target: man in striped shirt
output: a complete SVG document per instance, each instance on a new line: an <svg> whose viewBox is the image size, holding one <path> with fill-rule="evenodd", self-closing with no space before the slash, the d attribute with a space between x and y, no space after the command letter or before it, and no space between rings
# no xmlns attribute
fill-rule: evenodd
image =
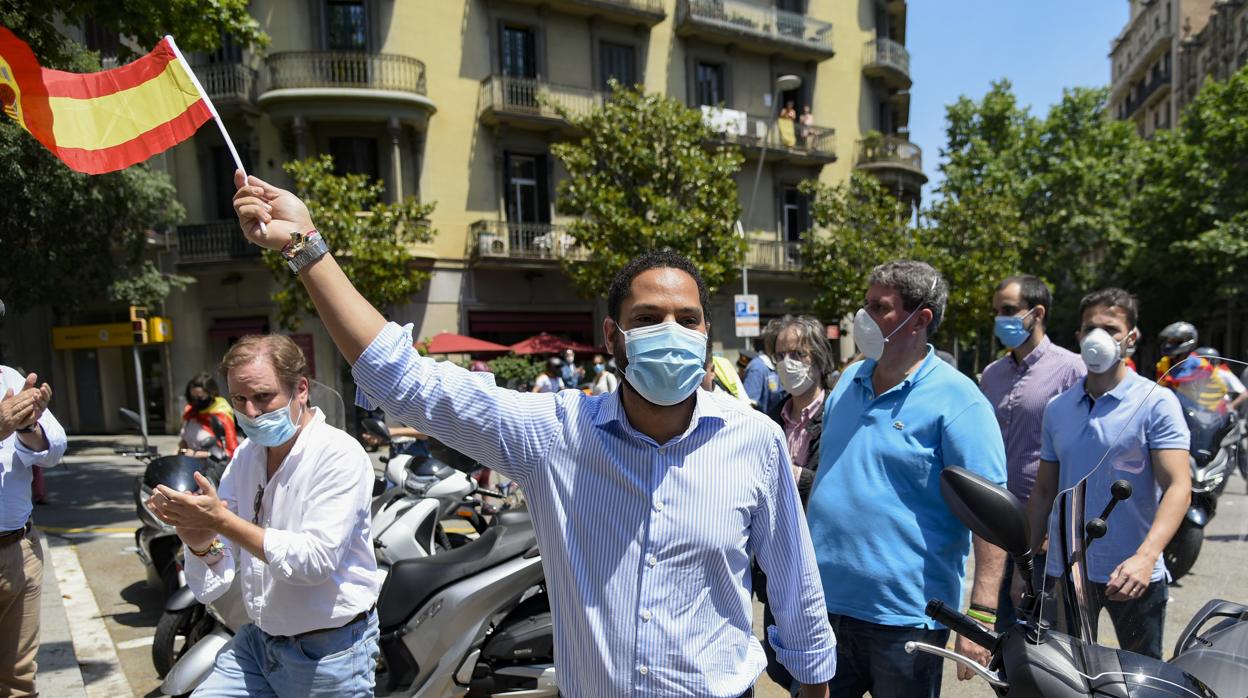
<svg viewBox="0 0 1248 698"><path fill-rule="evenodd" d="M778 624L768 629L771 643L808 698L826 695L826 681L835 674L835 641L826 617L820 580L781 430L763 415L738 407L735 400L697 389L705 372L709 326L709 294L695 267L687 259L664 251L641 256L619 272L610 290L603 334L624 377L619 391L591 398L578 391L536 394L499 389L452 364L418 356L407 330L386 321L353 287L332 256L316 240L306 206L292 194L238 174L235 204L245 234L256 244L283 251L302 280L338 348L350 362L363 399L519 482L525 491L535 525L551 600L560 693L575 698L640 696L730 698L749 694L766 661L761 645L751 632L750 559L757 559L769 578L769 600Z"/></svg>
<svg viewBox="0 0 1248 698"><path fill-rule="evenodd" d="M1088 372L1080 356L1053 343L1046 335L1048 313L1052 305L1051 291L1043 281L1031 274L1007 277L997 287L993 300L996 337L1011 351L985 368L980 387L994 408L1005 446L1008 489L1025 505L1030 495L1039 465L1043 415L1049 401L1082 379ZM1013 566L1007 563L997 608L997 628L1002 629L1013 626L1015 616L1013 598L1022 594L1022 579L1015 585ZM1044 566L1043 553L1036 565L1038 583ZM1011 593L1011 585L1018 587Z"/></svg>

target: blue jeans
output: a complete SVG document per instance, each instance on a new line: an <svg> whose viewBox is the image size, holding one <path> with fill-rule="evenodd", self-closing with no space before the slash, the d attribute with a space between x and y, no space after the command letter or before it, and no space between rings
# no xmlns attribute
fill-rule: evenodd
<svg viewBox="0 0 1248 698"><path fill-rule="evenodd" d="M949 637L949 630L888 626L872 623L841 615L829 614L829 620L837 641L837 668L835 677L828 684L830 698L860 698L869 692L875 698L935 698L939 696L943 671L943 658L924 653L906 654L904 646L907 641L914 641L945 647Z"/></svg>
<svg viewBox="0 0 1248 698"><path fill-rule="evenodd" d="M340 628L315 633L299 638L276 637L268 635L249 622L240 628L231 647L219 654L211 674L193 693L194 697L217 698L277 697L352 696L364 698L373 696L379 636L376 612L372 610L367 618L350 623Z"/></svg>
<svg viewBox="0 0 1248 698"><path fill-rule="evenodd" d="M1162 645L1166 606L1168 601L1168 587L1165 579L1152 582L1141 597L1126 601L1114 601L1106 598L1106 584L1092 583L1098 602L1108 613L1122 649L1161 660L1163 650ZM1097 619L1093 618L1094 628Z"/></svg>

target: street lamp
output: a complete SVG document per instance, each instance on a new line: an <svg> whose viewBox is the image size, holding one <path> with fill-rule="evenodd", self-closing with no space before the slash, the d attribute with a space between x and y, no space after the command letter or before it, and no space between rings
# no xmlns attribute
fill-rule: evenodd
<svg viewBox="0 0 1248 698"><path fill-rule="evenodd" d="M748 205L745 211L744 220L750 220L760 182L766 153L772 130L778 117L780 98L783 93L797 89L802 85L802 78L796 75L788 74L777 77L774 85L774 90L772 98L772 109L765 134ZM748 251L742 265L742 272L743 294L748 295ZM738 232L745 239L746 233L742 221L738 220ZM748 350L749 344L748 337L744 343Z"/></svg>

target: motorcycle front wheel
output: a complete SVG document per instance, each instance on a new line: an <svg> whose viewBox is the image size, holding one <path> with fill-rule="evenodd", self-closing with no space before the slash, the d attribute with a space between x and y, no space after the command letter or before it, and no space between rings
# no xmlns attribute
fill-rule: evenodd
<svg viewBox="0 0 1248 698"><path fill-rule="evenodd" d="M164 678L169 671L191 646L214 629L216 622L203 605L198 603L177 612L164 612L157 625L153 639L152 652L153 665L159 678Z"/></svg>
<svg viewBox="0 0 1248 698"><path fill-rule="evenodd" d="M1200 552L1203 542L1203 529L1194 525L1185 519L1164 551L1165 564L1174 582L1190 572Z"/></svg>

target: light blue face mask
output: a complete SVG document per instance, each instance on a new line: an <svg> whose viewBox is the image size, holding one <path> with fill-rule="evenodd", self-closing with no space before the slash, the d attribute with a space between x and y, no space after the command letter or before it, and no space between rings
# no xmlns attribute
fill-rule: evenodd
<svg viewBox="0 0 1248 698"><path fill-rule="evenodd" d="M1026 329L1023 320L1035 311L1035 307L1022 316L996 316L995 321L994 333L1004 346L1013 349L1024 343L1031 336L1031 331Z"/></svg>
<svg viewBox="0 0 1248 698"><path fill-rule="evenodd" d="M302 406L299 418L292 420L289 401L287 405L270 412L261 415L253 419L240 412L236 413L239 424L249 439L265 447L272 448L283 445L295 436L298 429L297 422L301 420L303 412Z"/></svg>
<svg viewBox="0 0 1248 698"><path fill-rule="evenodd" d="M696 391L705 376L707 335L671 322L624 331L626 355L628 363L625 369L625 376L629 384L646 400L657 405L668 406L682 402Z"/></svg>

